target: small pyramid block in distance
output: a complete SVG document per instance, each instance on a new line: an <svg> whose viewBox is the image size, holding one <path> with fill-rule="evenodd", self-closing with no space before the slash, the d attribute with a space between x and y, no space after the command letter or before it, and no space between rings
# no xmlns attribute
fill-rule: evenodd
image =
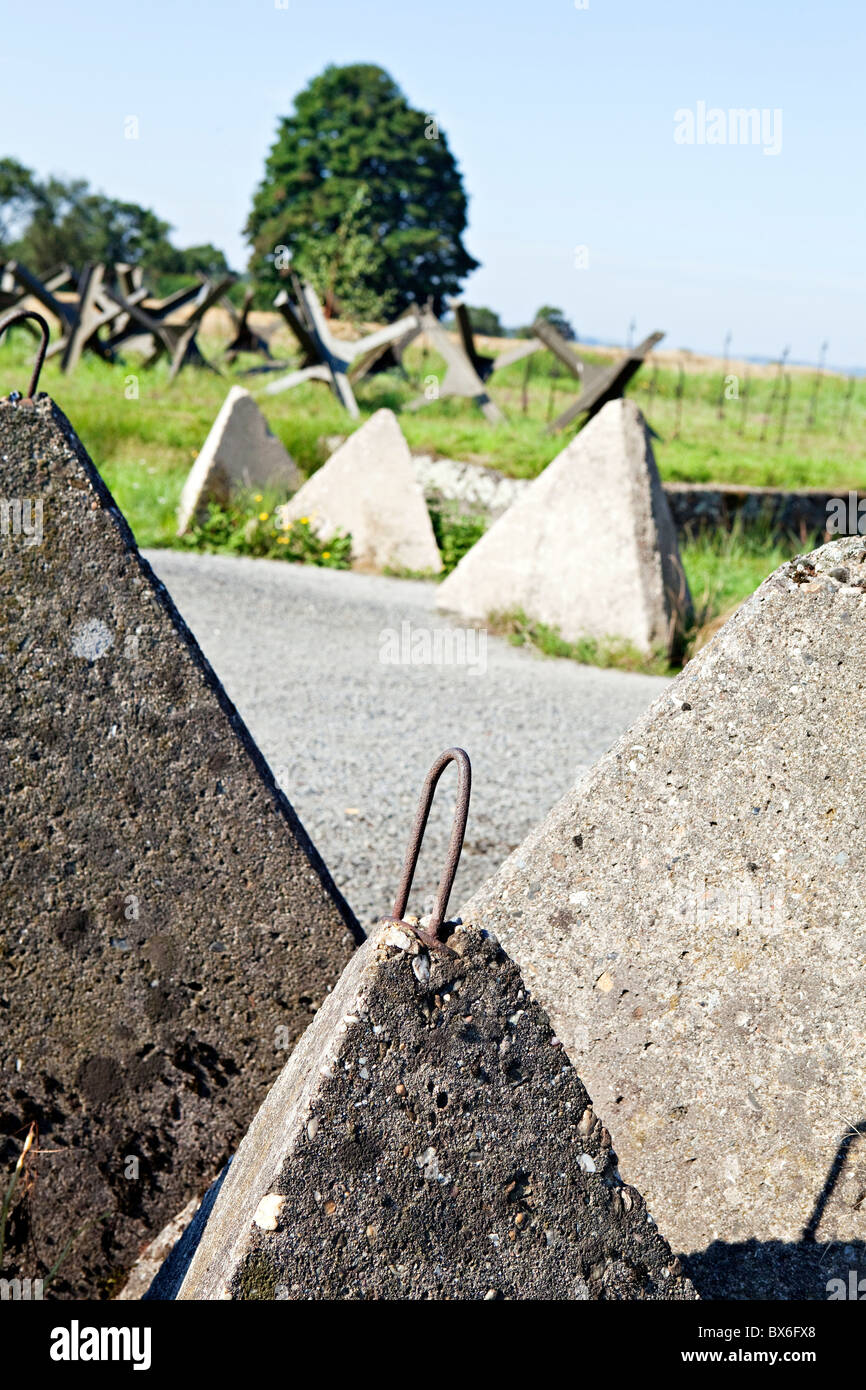
<svg viewBox="0 0 866 1390"><path fill-rule="evenodd" d="M685 1253L699 1291L715 1297L827 1299L827 1280L866 1260L866 1061L866 825L863 776L863 673L866 669L866 549L862 538L850 536L783 565L768 578L595 767L588 771L462 910L463 919L497 934L544 1005L602 1111L616 1105L617 1152L677 1251Z"/></svg>
<svg viewBox="0 0 866 1390"><path fill-rule="evenodd" d="M308 517L314 530L326 542L338 533L352 535L352 564L359 569L382 570L386 568L440 572L443 566L421 486L417 479L410 451L393 411L381 408L340 446L279 512L284 526Z"/></svg>
<svg viewBox="0 0 866 1390"><path fill-rule="evenodd" d="M620 1180L610 1139L543 1012L529 997L517 969L492 938L458 928L448 939L449 952L428 949L404 923L383 922L360 948L292 1055L233 1158L209 1216L188 1255L179 1299L689 1299L696 1295L637 1192Z"/></svg>
<svg viewBox="0 0 866 1390"><path fill-rule="evenodd" d="M565 640L625 641L643 653L675 650L691 611L691 599L679 556L675 529L655 463L647 427L635 403L625 399L609 402L473 546L437 590L437 608L470 621L483 622L492 616L518 612L556 629Z"/></svg>
<svg viewBox="0 0 866 1390"><path fill-rule="evenodd" d="M259 487L278 487L288 492L294 492L302 484L302 475L281 442L271 431L257 403L249 392L238 386L232 386L184 485L178 510L178 535L185 533L194 522L206 514L209 501L226 505L238 489L250 490Z"/></svg>
<svg viewBox="0 0 866 1390"><path fill-rule="evenodd" d="M306 833L164 588L136 548L133 536L63 413L44 394L35 401L0 399L0 496L3 500L0 683L0 1114L0 1173L4 1191L28 1136L33 1135L6 1225L2 1277L41 1278L60 1259L50 1296L108 1297L143 1245L206 1186L244 1131L295 1041L354 950L359 930Z"/></svg>

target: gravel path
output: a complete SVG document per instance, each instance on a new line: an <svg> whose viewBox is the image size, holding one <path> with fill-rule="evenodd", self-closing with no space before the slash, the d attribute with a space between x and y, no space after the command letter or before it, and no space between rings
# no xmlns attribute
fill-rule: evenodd
<svg viewBox="0 0 866 1390"><path fill-rule="evenodd" d="M420 788L430 764L445 747L465 746L473 764L473 794L465 846L450 909L455 912L587 766L591 765L665 686L665 680L547 659L490 637L476 665L394 664L380 660L388 629L396 645L407 622L416 643L450 626L433 611L435 585L244 558L151 551L146 556L168 588L364 927L391 908ZM449 833L454 773L445 773L428 829L409 909L422 913L431 907Z"/></svg>

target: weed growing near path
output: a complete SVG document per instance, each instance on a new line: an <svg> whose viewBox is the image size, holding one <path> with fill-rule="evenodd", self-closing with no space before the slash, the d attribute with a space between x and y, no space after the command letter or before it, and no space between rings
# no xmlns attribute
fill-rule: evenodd
<svg viewBox="0 0 866 1390"><path fill-rule="evenodd" d="M486 529L485 518L477 516L463 516L430 506L430 515L436 541L442 557L443 571L437 578L443 578L454 569L461 559L481 537Z"/></svg>
<svg viewBox="0 0 866 1390"><path fill-rule="evenodd" d="M284 528L280 525L276 510L267 506L260 494L245 501L239 499L226 506L209 503L207 516L174 542L177 548L209 552L217 552L260 558L278 559L336 569L347 569L350 563L351 536L338 534L327 540L321 540L312 527L310 519L303 518Z"/></svg>
<svg viewBox="0 0 866 1390"><path fill-rule="evenodd" d="M571 642L563 638L558 628L530 619L521 609L508 612L491 614L488 620L488 630L494 634L507 637L512 645L532 647L545 656L570 659L582 664L666 676L674 674L674 670L662 650L647 656L626 640L612 638L598 639L587 637Z"/></svg>
<svg viewBox="0 0 866 1390"><path fill-rule="evenodd" d="M787 560L822 543L822 536L780 538L765 527L737 525L729 532L707 530L680 543L680 553L692 595L696 616L695 628L689 639L687 654L693 655L735 610L772 572Z"/></svg>

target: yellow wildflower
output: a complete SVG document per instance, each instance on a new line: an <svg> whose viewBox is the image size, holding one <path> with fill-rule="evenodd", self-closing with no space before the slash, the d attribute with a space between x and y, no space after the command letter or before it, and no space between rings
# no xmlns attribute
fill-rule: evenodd
<svg viewBox="0 0 866 1390"><path fill-rule="evenodd" d="M258 516L259 521L263 522L267 520L269 516L269 512L261 512Z"/></svg>

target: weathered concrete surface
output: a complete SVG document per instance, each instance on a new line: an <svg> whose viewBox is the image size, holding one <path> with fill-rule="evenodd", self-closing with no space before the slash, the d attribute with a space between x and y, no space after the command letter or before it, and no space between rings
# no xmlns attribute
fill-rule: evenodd
<svg viewBox="0 0 866 1390"><path fill-rule="evenodd" d="M412 457L414 470L428 503L443 506L459 513L480 514L492 519L498 518L532 485L530 480L510 477L495 468L422 453L414 453Z"/></svg>
<svg viewBox="0 0 866 1390"><path fill-rule="evenodd" d="M394 413L382 408L351 436L279 511L284 525L308 517L316 532L326 541L338 532L352 535L352 562L357 568L379 570L387 568L440 572L442 564L421 486L416 479L410 452Z"/></svg>
<svg viewBox="0 0 866 1390"><path fill-rule="evenodd" d="M676 535L653 457L649 435L639 409L628 399L608 403L469 551L440 587L436 607L474 621L484 621L492 614L523 610L529 617L559 629L565 640L621 638L646 653L657 647L670 649L690 608L688 588L678 554Z"/></svg>
<svg viewBox="0 0 866 1390"><path fill-rule="evenodd" d="M26 1202L17 1200L8 1224L4 1275L41 1276L74 1235L51 1294L98 1296L114 1288L141 1248L213 1175L249 1122L290 1047L352 953L358 930L320 858L165 590L136 549L131 533L62 413L45 396L35 405L0 401L0 497L41 503L43 540L9 533L0 537L0 743L0 1173L10 1173L31 1122L38 1123L40 1154L27 1162L37 1179Z"/></svg>
<svg viewBox="0 0 866 1390"><path fill-rule="evenodd" d="M238 386L232 386L184 485L178 510L178 535L183 534L195 520L205 514L210 501L225 505L235 490L277 485L289 492L296 490L303 481L301 473L279 439L271 432L259 407L249 392Z"/></svg>
<svg viewBox="0 0 866 1390"><path fill-rule="evenodd" d="M429 308L422 311L420 318L421 327L427 343L445 361L445 376L433 394L426 393L407 406L409 410L418 410L433 400L454 396L474 400L490 424L503 424L505 418L500 408L490 397L483 380L489 373L492 363L491 359L480 357L476 351L468 319L464 318L456 336L446 331L440 321ZM460 318L462 306L455 305L455 317Z"/></svg>
<svg viewBox="0 0 866 1390"><path fill-rule="evenodd" d="M794 1247L805 1274L797 1296L822 1298L844 1244L866 1239L866 1130L866 835L862 784L863 672L866 667L866 549L858 538L833 543L776 571L601 761L585 775L463 910L464 919L496 932L541 1000L603 1113L610 1117L625 1171L636 1182L676 1250L701 1253L689 1267L702 1270L701 1290L739 1297L747 1288L787 1289ZM819 1269L800 1239L840 1242Z"/></svg>
<svg viewBox="0 0 866 1390"><path fill-rule="evenodd" d="M608 1135L592 1112L589 1098L539 1006L529 998L517 969L492 939L460 928L448 939L456 954L430 953L402 927L382 925L356 954L272 1089L232 1162L178 1296L182 1299L520 1298L690 1298L694 1294L635 1189L622 1185Z"/></svg>

